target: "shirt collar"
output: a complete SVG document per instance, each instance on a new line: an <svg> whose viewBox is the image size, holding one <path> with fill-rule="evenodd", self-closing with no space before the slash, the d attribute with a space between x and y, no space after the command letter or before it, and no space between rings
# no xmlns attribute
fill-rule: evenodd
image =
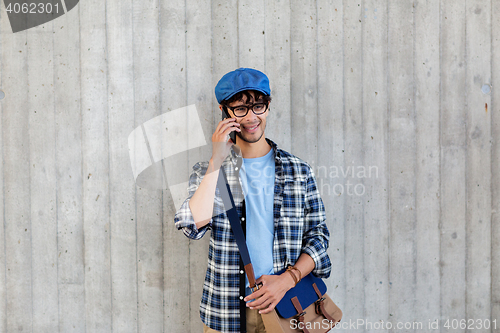
<svg viewBox="0 0 500 333"><path fill-rule="evenodd" d="M240 168L243 161L239 147L232 145L231 148L229 156L229 160L231 164L235 167L236 167ZM274 151L275 161L276 164L281 164L282 162L282 155L276 143L275 143L271 140L267 138L265 138L266 142L271 146Z"/></svg>

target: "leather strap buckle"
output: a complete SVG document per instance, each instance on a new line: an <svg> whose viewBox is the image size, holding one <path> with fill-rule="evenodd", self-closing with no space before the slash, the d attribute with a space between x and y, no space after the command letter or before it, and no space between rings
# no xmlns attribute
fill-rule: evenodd
<svg viewBox="0 0 500 333"><path fill-rule="evenodd" d="M298 318L305 316L306 312L304 310L303 312L297 315L297 317L300 317Z"/></svg>

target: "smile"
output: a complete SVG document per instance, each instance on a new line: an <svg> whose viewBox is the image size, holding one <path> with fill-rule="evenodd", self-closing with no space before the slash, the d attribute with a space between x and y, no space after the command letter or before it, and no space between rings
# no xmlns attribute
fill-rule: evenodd
<svg viewBox="0 0 500 333"><path fill-rule="evenodd" d="M249 128L245 127L245 126L243 127L245 131L252 133L256 131L260 124L258 124L254 126Z"/></svg>

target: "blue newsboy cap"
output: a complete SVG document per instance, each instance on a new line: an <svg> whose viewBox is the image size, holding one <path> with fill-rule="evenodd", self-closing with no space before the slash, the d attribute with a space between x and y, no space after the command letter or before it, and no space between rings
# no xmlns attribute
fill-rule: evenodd
<svg viewBox="0 0 500 333"><path fill-rule="evenodd" d="M263 73L257 70L249 68L240 68L226 74L220 79L215 88L215 94L219 105L223 100L227 100L239 92L246 90L254 90L262 92L266 95L270 95L271 92L268 77Z"/></svg>

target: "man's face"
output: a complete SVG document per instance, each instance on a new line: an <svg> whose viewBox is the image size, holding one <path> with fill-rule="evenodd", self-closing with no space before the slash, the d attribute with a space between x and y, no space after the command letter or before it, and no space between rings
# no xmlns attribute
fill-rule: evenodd
<svg viewBox="0 0 500 333"><path fill-rule="evenodd" d="M241 132L236 133L239 138L244 141L249 143L253 143L257 142L261 139L264 134L266 123L266 118L268 114L268 110L262 114L256 115L250 108L247 114L243 117L235 117L234 113L229 109L228 110L229 114L240 124ZM234 101L228 105L233 108L240 106L250 106L256 103L266 103L261 97L259 100L255 100L255 95L253 91L248 91L251 96L251 100L247 100L246 96L243 95L243 99L238 101Z"/></svg>

